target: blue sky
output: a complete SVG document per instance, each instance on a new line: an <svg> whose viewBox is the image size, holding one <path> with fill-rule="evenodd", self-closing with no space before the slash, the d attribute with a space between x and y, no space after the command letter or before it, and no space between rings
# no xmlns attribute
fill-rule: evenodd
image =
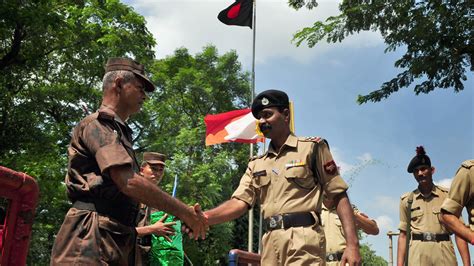
<svg viewBox="0 0 474 266"><path fill-rule="evenodd" d="M371 236L364 239L381 256L388 260L388 243L387 230L397 231L399 215L399 196L414 189L418 186L412 175L406 173L406 166L414 155L416 146L423 145L436 168L434 181L447 186L462 161L474 157L473 127L474 75L470 72L463 92L455 93L449 89L416 96L411 88L403 89L382 102L357 105L356 100L358 94L365 94L376 89L384 82L394 77L400 71L393 66L404 50L385 54L383 40L378 32L364 32L336 44L320 43L313 48L297 47L289 41L297 30L310 25L316 20L337 14L339 1L323 0L316 9L296 11L288 7L286 1L257 0L256 89L256 93L268 89L281 89L288 93L295 106L295 120L296 134L300 136L322 136L328 140L332 151L344 177L351 185L349 192L351 200L359 209L378 221L381 232L378 236ZM125 2L146 18L148 28L157 40L156 53L158 59L172 54L175 49L186 46L194 55L209 43L215 45L221 54L233 49L238 53L244 69L251 71L252 33L249 28L226 26L217 20L217 14L234 0L138 0ZM396 258L396 237L394 247L394 258ZM474 250L471 245L471 255Z"/></svg>

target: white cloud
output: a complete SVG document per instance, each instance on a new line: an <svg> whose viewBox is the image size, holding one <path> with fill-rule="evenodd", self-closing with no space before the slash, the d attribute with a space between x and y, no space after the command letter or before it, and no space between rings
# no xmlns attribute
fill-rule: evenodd
<svg viewBox="0 0 474 266"><path fill-rule="evenodd" d="M399 198L395 198L387 196L376 196L373 202L374 206L378 209L386 213L397 213L398 215L399 209Z"/></svg>
<svg viewBox="0 0 474 266"><path fill-rule="evenodd" d="M393 221L390 217L386 215L381 215L383 216L378 216L375 220L381 232L382 231L392 231L397 230L396 226L394 226L394 222Z"/></svg>
<svg viewBox="0 0 474 266"><path fill-rule="evenodd" d="M449 189L453 180L453 178L445 178L447 179L443 179L438 181L434 181L435 184L442 187Z"/></svg>
<svg viewBox="0 0 474 266"><path fill-rule="evenodd" d="M245 67L250 69L252 52L252 31L247 27L227 26L217 20L217 14L231 4L233 1L213 0L160 0L154 1L140 0L130 1L126 2L135 8L137 12L143 15L146 19L148 28L157 40L156 54L159 59L170 55L179 47L186 47L193 54L202 50L203 45L214 44L221 54L230 50L236 50ZM297 48L291 41L294 33L304 27L310 26L317 20L324 20L329 16L338 14L338 5L340 1L327 0L319 1L319 6L313 10L301 9L297 11L289 7L286 1L264 0L258 0L257 7L256 62L266 62L271 58L280 57L308 63L315 57L331 49L346 45L357 47L363 47L379 45L383 42L379 34L372 32L364 32L348 38L341 44L329 44L322 42L313 48L309 48L304 44ZM342 62L333 62L340 65Z"/></svg>

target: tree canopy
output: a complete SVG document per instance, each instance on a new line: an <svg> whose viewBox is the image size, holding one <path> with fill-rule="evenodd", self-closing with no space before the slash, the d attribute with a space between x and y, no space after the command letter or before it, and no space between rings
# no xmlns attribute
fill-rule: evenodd
<svg viewBox="0 0 474 266"><path fill-rule="evenodd" d="M395 66L402 69L401 73L392 79L382 84L380 88L366 95L359 95L357 100L360 105L369 101L378 102L388 97L393 93L414 83L414 91L417 95L421 93L428 93L438 88L451 88L456 92L462 91L464 87L463 81L467 80L466 71L474 71L474 7L472 1L468 0L449 1L433 0L407 1L385 0L343 0L339 6L340 14L336 16L331 16L324 21L317 21L310 27L303 28L294 35L294 40L298 46L305 41L310 48L322 40L332 43L340 42L348 36L363 31L379 31L384 39L387 46L385 52L394 51L399 48L407 49L405 54L395 62ZM303 7L312 8L318 5L316 0L289 0L289 5L296 9Z"/></svg>
<svg viewBox="0 0 474 266"><path fill-rule="evenodd" d="M40 201L35 217L28 261L33 264L48 265L55 236L70 205L67 201L63 182L67 166L67 149L72 128L88 113L93 112L98 108L101 98L101 83L107 58L126 56L134 58L144 64L157 88L144 105L144 110L128 121L134 130L135 148L139 156L144 151L157 151L168 155L165 177L161 185L165 191L172 192L174 177L179 177L178 198L188 204L200 203L204 210L213 207L230 197L247 165L249 145L230 143L208 147L204 146L205 130L203 118L206 114L223 112L248 107L250 101L249 74L243 71L236 52L232 51L220 55L213 45L208 46L194 56L183 47L163 59L155 60L153 49L155 40L146 27L144 18L117 0L62 0L42 0L30 2L8 0L0 2L0 96L0 164L35 177L40 187ZM185 239L185 251L196 265L214 265L218 259L223 264L230 248L246 249L247 216L233 222L212 227L207 239L198 242ZM254 232L255 244L258 233Z"/></svg>

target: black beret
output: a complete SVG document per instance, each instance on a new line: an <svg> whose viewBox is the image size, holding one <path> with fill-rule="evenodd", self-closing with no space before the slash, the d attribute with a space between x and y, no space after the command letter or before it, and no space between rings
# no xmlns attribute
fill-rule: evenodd
<svg viewBox="0 0 474 266"><path fill-rule="evenodd" d="M278 90L267 90L262 92L256 96L252 103L251 109L254 116L254 117L258 118L258 113L262 110L269 107L289 107L289 100L288 96L285 92Z"/></svg>
<svg viewBox="0 0 474 266"><path fill-rule="evenodd" d="M423 146L420 146L416 148L416 151L417 155L413 157L409 164L407 168L408 173L413 173L414 170L418 167L422 165L427 165L425 166L431 167L431 163L430 159L426 154L425 150L424 150Z"/></svg>
<svg viewBox="0 0 474 266"><path fill-rule="evenodd" d="M111 71L124 70L133 72L136 76L140 78L144 81L145 89L148 92L152 92L156 89L154 85L151 81L146 75L144 70L144 66L137 62L129 58L109 58L106 65L105 70L106 73Z"/></svg>

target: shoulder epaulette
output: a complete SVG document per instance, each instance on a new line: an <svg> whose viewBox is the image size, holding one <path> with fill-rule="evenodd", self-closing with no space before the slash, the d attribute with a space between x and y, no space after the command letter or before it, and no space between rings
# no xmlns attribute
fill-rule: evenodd
<svg viewBox="0 0 474 266"><path fill-rule="evenodd" d="M312 142L319 143L326 140L324 140L324 139L318 136L311 136L307 137L299 137L298 140L308 142Z"/></svg>
<svg viewBox="0 0 474 266"><path fill-rule="evenodd" d="M252 161L257 160L255 159L259 159L265 156L265 154L261 154L263 155L253 156L250 158L249 157L249 162Z"/></svg>
<svg viewBox="0 0 474 266"><path fill-rule="evenodd" d="M411 192L407 192L402 195L401 195L400 199L401 197L401 201L402 200L408 197Z"/></svg>
<svg viewBox="0 0 474 266"><path fill-rule="evenodd" d="M473 166L474 166L474 160L467 160L462 163L462 167L469 169L470 168Z"/></svg>
<svg viewBox="0 0 474 266"><path fill-rule="evenodd" d="M106 112L103 112L99 111L98 114L98 119L101 120L113 121L115 119L114 116Z"/></svg>
<svg viewBox="0 0 474 266"><path fill-rule="evenodd" d="M444 192L448 192L450 190L448 188L437 185L437 186L440 190Z"/></svg>

